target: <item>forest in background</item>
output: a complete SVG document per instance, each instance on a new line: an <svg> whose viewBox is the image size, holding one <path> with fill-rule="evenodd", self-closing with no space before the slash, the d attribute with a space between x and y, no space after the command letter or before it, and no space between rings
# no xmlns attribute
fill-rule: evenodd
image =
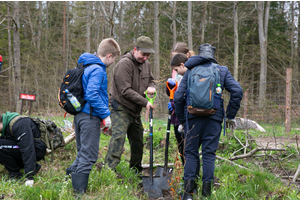
<svg viewBox="0 0 300 200"><path fill-rule="evenodd" d="M208 43L216 47L216 58L220 65L225 65L248 93L248 100L247 105L251 107L253 117L259 117L254 111L260 112L264 116L270 116L270 110L280 110L285 104L285 95L286 73L287 68L292 68L292 103L295 117L298 118L299 86L298 80L299 74L299 2L287 1L256 2L252 1L151 1L56 1L1 1L0 6L0 53L3 57L3 64L0 76L0 111L20 111L21 105L19 98L20 92L35 93L37 98L33 105L33 112L38 113L49 111L63 113L58 105L57 94L61 80L67 69L75 67L79 56L85 52L94 53L101 40L108 37L112 37L120 44L122 53L129 51L133 48L136 38L142 35L148 36L153 40L156 53L149 58L153 68L153 74L158 84L158 94L155 102L159 108L155 111L166 114L168 98L165 94L165 81L171 76L170 63L170 51L175 42L185 42L197 55L199 44ZM113 72L113 65L107 70L109 85ZM282 115L276 111L276 116ZM268 110L269 105L274 106Z"/></svg>

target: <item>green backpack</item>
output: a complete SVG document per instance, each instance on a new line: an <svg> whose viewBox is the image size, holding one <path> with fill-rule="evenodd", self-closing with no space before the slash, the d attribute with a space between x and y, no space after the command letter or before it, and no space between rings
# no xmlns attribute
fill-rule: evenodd
<svg viewBox="0 0 300 200"><path fill-rule="evenodd" d="M17 116L12 119L9 124L9 128L12 135L13 135L12 131L12 127L18 119L28 117L26 118L30 118L38 127L40 131L41 135L41 137L39 138L34 138L36 139L41 139L48 149L51 149L52 157L52 161L53 159L53 151L58 148L61 147L65 146L65 143L63 135L61 131L54 122L49 119L47 120L40 119L37 117L33 117L21 115L19 116Z"/></svg>

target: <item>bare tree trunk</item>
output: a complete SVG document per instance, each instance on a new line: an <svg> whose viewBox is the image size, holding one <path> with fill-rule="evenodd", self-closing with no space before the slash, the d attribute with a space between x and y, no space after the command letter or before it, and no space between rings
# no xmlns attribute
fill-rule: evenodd
<svg viewBox="0 0 300 200"><path fill-rule="evenodd" d="M42 24L42 13L43 15L42 1L39 1L39 17L38 26L37 41L37 53L39 54L40 52L41 40Z"/></svg>
<svg viewBox="0 0 300 200"><path fill-rule="evenodd" d="M267 37L268 23L269 17L270 1L266 2L266 6L264 10L264 3L265 2L260 1L257 3L258 17L258 27L260 48L261 66L260 74L259 95L259 108L263 108L266 94L266 88L267 68ZM264 17L264 12L265 10L265 15Z"/></svg>
<svg viewBox="0 0 300 200"><path fill-rule="evenodd" d="M62 67L64 71L66 67L66 53L65 55L66 51L66 4L65 6L66 2L64 2L63 11L63 47L62 51L64 52L62 52L63 58L63 65Z"/></svg>
<svg viewBox="0 0 300 200"><path fill-rule="evenodd" d="M34 33L33 26L31 19L30 10L29 12L28 2L25 2L25 6L28 17L28 21L30 28L31 32L31 36L32 40L31 42L35 48L36 45L34 37Z"/></svg>
<svg viewBox="0 0 300 200"><path fill-rule="evenodd" d="M120 44L123 40L123 36L122 38L123 35L122 32L123 32L122 28L123 20L123 1L120 1L120 5L119 16L119 42Z"/></svg>
<svg viewBox="0 0 300 200"><path fill-rule="evenodd" d="M12 91L12 87L14 87L14 81L11 79L15 79L13 78L14 73L13 68L12 68L8 70L9 76L9 99L10 99L13 101L9 101L9 110L11 110L14 108L11 106L15 104L15 99L11 97L13 96ZM11 22L11 18L8 18L7 22L8 30L8 44L9 62L9 66L12 66L13 64L12 59L12 55L11 38L11 29L12 25ZM7 10L7 15L10 16L10 8L8 5Z"/></svg>
<svg viewBox="0 0 300 200"><path fill-rule="evenodd" d="M173 46L175 46L177 39L176 24L176 17L175 19L176 11L176 1L173 1L173 9L172 18L173 32Z"/></svg>
<svg viewBox="0 0 300 200"><path fill-rule="evenodd" d="M111 1L110 4L110 37L113 37L114 33L114 17L115 5L115 1Z"/></svg>
<svg viewBox="0 0 300 200"><path fill-rule="evenodd" d="M192 16L191 18L192 14L192 2L190 1L188 1L188 46L191 51L193 49L192 36Z"/></svg>
<svg viewBox="0 0 300 200"><path fill-rule="evenodd" d="M238 72L239 52L239 46L238 29L238 2L234 2L234 79L238 81Z"/></svg>
<svg viewBox="0 0 300 200"><path fill-rule="evenodd" d="M160 2L156 1L154 3L154 48L155 52L154 57L154 79L158 81L159 80L160 72L159 50L159 3Z"/></svg>
<svg viewBox="0 0 300 200"><path fill-rule="evenodd" d="M90 14L91 16L90 6L90 2L88 1L86 1L87 18L86 31L86 52L89 52L90 54L90 43L91 27L91 19Z"/></svg>
<svg viewBox="0 0 300 200"><path fill-rule="evenodd" d="M292 1L291 4L291 31L290 36L291 50L290 61L289 68L294 68L294 32L295 28L294 23L294 1ZM292 73L293 78L296 76L294 75L296 74Z"/></svg>
<svg viewBox="0 0 300 200"><path fill-rule="evenodd" d="M67 8L66 6L67 10L66 23L66 58L65 71L67 71L69 64L69 55L70 57L69 53L70 55L69 46L69 22L68 24L69 20L69 1L65 2L67 3Z"/></svg>
<svg viewBox="0 0 300 200"><path fill-rule="evenodd" d="M18 99L19 95L21 91L21 71L20 52L20 39L19 30L20 26L19 19L19 2L17 1L15 2L14 3L13 11L14 15L15 27L13 33L14 55L13 54L14 59L15 77L15 85L14 92L16 104L16 112L20 112L21 106L21 100Z"/></svg>
<svg viewBox="0 0 300 200"><path fill-rule="evenodd" d="M204 42L204 40L205 34L204 36L205 31L206 17L207 6L208 2L206 1L203 2L204 6L202 18L201 29L201 44L205 43Z"/></svg>

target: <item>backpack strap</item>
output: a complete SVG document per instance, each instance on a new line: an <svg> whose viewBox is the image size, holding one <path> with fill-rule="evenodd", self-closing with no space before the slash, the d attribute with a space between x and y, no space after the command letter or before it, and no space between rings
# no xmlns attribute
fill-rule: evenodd
<svg viewBox="0 0 300 200"><path fill-rule="evenodd" d="M19 116L21 115L14 117L9 123L9 129L11 134L13 135L12 128L15 123L20 119L25 117L27 116L21 116L23 115Z"/></svg>

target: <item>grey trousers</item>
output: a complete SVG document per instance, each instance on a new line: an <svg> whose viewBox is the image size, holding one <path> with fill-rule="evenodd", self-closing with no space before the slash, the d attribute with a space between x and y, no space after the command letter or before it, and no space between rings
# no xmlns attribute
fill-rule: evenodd
<svg viewBox="0 0 300 200"><path fill-rule="evenodd" d="M100 135L100 118L95 116L90 117L90 115L82 112L79 113L74 116L75 133L76 137L77 155L75 160L70 168L76 173L89 174L91 170L93 165L94 165L98 158L99 147Z"/></svg>

